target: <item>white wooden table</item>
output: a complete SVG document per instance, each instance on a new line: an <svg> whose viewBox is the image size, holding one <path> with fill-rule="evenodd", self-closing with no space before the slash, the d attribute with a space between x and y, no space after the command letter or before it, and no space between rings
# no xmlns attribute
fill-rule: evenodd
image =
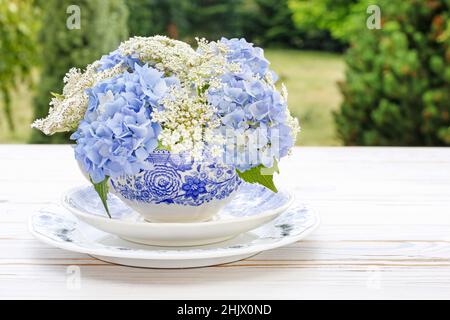
<svg viewBox="0 0 450 320"><path fill-rule="evenodd" d="M298 197L315 209L321 216L322 224L317 231L305 240L286 247L263 253L247 260L215 267L179 270L139 269L108 264L85 255L61 250L38 242L27 232L27 218L36 210L53 203L58 203L62 191L72 186L86 183L77 169L70 146L37 146L1 145L0 150L0 298L73 298L220 299L377 298L450 298L450 148L297 148L292 156L281 163L282 172L277 181L294 189ZM80 281L73 282L74 272L80 275Z"/></svg>

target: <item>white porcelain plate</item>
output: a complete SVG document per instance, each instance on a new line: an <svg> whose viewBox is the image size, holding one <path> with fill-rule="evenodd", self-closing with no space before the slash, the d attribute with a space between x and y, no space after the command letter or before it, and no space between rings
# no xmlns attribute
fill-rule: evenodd
<svg viewBox="0 0 450 320"><path fill-rule="evenodd" d="M188 246L209 244L230 239L238 235L258 227L272 220L289 207L293 201L293 197L290 193L283 191L275 193L259 185L245 183L240 188L237 194L230 203L221 210L211 221L186 223L153 223L144 221L140 215L128 207L114 195L108 194L108 204L112 218L108 217L98 196L92 187L81 187L70 190L63 195L62 205L75 215L79 219L101 230L118 236L125 240L148 245L171 246Z"/></svg>
<svg viewBox="0 0 450 320"><path fill-rule="evenodd" d="M283 246L297 241L303 238L317 227L319 223L318 217L310 210L298 203L294 203L291 207L277 218L261 227L224 242L202 246L188 247L166 247L142 245L126 241L116 236L103 232L76 219L61 207L57 206L40 211L31 216L29 226L31 233L38 239L47 244L63 249L86 254L108 262L130 266L153 268L177 268L200 267L227 263L247 258L263 251Z"/></svg>

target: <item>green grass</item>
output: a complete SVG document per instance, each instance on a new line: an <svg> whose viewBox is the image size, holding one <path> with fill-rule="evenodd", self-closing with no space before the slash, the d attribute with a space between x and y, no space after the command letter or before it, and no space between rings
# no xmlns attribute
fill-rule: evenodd
<svg viewBox="0 0 450 320"><path fill-rule="evenodd" d="M283 50L265 50L266 56L271 62L271 67L277 72L280 77L280 82L284 82L288 90L289 94L288 102L291 113L299 119L302 130L297 141L297 145L341 145L335 133L335 128L332 116L332 111L338 109L341 99L341 95L337 87L336 82L343 79L344 75L344 65L342 56L328 53L316 52L309 52L293 50Z"/></svg>
<svg viewBox="0 0 450 320"><path fill-rule="evenodd" d="M266 56L272 62L272 67L280 77L280 82L284 82L289 92L289 107L293 115L299 118L302 128L297 145L339 145L340 143L335 134L335 130L331 112L339 107L341 96L335 83L343 78L344 63L341 56L327 53L290 50L273 50L266 50ZM30 123L32 122L32 97L31 90L24 85L20 85L13 96L13 116L15 121L16 131L11 133L6 124L2 109L0 113L0 143L26 143L31 133Z"/></svg>

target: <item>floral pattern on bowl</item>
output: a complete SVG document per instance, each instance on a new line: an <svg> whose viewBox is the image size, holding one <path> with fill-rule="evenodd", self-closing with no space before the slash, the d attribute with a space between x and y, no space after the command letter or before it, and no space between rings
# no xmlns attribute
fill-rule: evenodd
<svg viewBox="0 0 450 320"><path fill-rule="evenodd" d="M179 222L192 221L200 221L209 219L231 200L231 196L236 192L242 182L233 167L217 163L204 161L200 163L196 163L181 155L173 154L166 151L155 151L147 158L148 168L133 176L127 176L111 179L112 190L118 197L135 210L144 215L145 219L153 221Z"/></svg>

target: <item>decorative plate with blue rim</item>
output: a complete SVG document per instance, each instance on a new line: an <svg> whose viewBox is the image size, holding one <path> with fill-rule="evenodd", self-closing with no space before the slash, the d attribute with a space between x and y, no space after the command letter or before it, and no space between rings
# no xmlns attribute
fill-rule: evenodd
<svg viewBox="0 0 450 320"><path fill-rule="evenodd" d="M142 245L123 240L118 237L99 230L79 221L62 208L57 206L47 208L36 213L30 217L29 226L31 233L38 239L48 244L63 249L88 254L101 260L122 265L152 268L177 268L200 267L227 263L247 258L263 251L280 247L297 241L303 238L315 229L319 223L319 218L309 209L297 202L277 218L255 230L248 232L228 241L203 246L187 247L162 247Z"/></svg>
<svg viewBox="0 0 450 320"><path fill-rule="evenodd" d="M144 221L141 215L126 205L118 198L111 194L107 197L112 219L105 216L103 205L92 187L81 187L70 190L63 195L62 205L82 221L103 231L113 234L130 241L149 245L170 246L188 246L209 244L226 240L258 227L274 219L291 205L293 201L293 197L287 190L274 193L264 187L254 184L243 183L239 191L230 203L223 208L219 212L212 220L204 222L180 223L153 223Z"/></svg>

